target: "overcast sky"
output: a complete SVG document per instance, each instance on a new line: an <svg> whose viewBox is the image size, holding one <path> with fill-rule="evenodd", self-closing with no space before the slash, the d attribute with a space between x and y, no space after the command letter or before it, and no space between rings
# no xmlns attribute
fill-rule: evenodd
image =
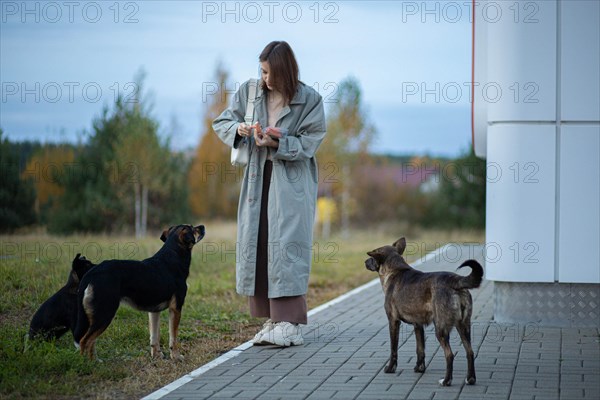
<svg viewBox="0 0 600 400"><path fill-rule="evenodd" d="M412 153L455 156L470 145L469 87L471 59L470 2L356 1L317 2L232 2L168 1L90 2L86 1L28 2L2 0L1 4L0 39L0 71L2 86L0 126L12 140L74 141L90 130L92 119L113 102L116 93L132 94L132 80L140 67L146 71L146 88L153 93L153 114L159 121L164 135L175 118L180 128L170 143L178 150L197 145L201 134L200 123L207 97L214 86L214 71L219 60L230 73L233 85L258 75L258 55L270 40L287 40L297 55L302 81L318 89L327 102L334 101L338 82L348 76L357 78L363 90L364 103L378 132L373 150L377 152Z"/></svg>

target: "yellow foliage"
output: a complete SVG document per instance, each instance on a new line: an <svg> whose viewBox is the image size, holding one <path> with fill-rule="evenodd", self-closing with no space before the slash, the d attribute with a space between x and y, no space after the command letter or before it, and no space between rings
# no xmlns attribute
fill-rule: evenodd
<svg viewBox="0 0 600 400"><path fill-rule="evenodd" d="M81 170L73 163L75 157L73 149L63 146L54 147L44 146L44 148L32 156L28 162L24 171L21 175L22 179L32 179L36 190L36 201L35 206L37 214L46 206L51 199L56 199L63 195L65 189L58 183L68 174L77 173Z"/></svg>
<svg viewBox="0 0 600 400"><path fill-rule="evenodd" d="M319 197L317 201L317 222L322 223L325 221L333 222L337 221L338 217L338 212L336 202L332 198L328 197Z"/></svg>
<svg viewBox="0 0 600 400"><path fill-rule="evenodd" d="M200 143L196 150L188 175L189 201L190 207L194 215L198 217L223 218L236 218L237 208L242 176L242 170L230 164L230 148L222 143L212 128L212 122L229 104L229 94L226 83L228 78L228 73L219 65L216 72L216 79L218 83L218 91L208 98L203 124L203 130Z"/></svg>

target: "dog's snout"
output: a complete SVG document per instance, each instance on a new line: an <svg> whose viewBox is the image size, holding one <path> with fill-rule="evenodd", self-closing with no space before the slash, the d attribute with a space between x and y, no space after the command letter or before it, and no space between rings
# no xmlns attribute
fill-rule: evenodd
<svg viewBox="0 0 600 400"><path fill-rule="evenodd" d="M376 261L372 258L368 258L370 259L365 260L365 265L367 269L372 271L376 271L378 270Z"/></svg>

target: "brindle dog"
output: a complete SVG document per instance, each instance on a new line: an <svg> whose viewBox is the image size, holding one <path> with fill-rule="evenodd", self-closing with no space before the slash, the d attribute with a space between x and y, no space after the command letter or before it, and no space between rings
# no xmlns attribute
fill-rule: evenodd
<svg viewBox="0 0 600 400"><path fill-rule="evenodd" d="M381 247L367 253L371 257L365 261L366 268L379 274L385 298L384 305L389 324L391 355L389 363L385 369L385 373L394 373L397 365L398 344L400 321L413 325L417 344L417 361L414 372L425 372L425 349L424 326L434 323L436 337L444 351L446 360L446 375L438 382L443 386L451 386L454 355L450 347L449 336L452 328L456 327L466 351L468 366L466 384L473 385L476 381L474 355L471 344L471 328L472 298L468 289L480 287L483 274L483 267L476 260L467 260L459 268L468 266L473 270L469 276L463 276L449 272L441 272L425 273L414 269L406 263L402 255L406 247L406 238L401 238L391 245Z"/></svg>

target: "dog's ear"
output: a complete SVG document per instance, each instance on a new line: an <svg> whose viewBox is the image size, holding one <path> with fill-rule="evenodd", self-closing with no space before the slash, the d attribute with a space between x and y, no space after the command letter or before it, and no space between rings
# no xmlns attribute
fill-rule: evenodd
<svg viewBox="0 0 600 400"><path fill-rule="evenodd" d="M196 244L197 243L205 236L205 229L204 225L199 225L193 228L193 229L195 236L197 236Z"/></svg>
<svg viewBox="0 0 600 400"><path fill-rule="evenodd" d="M171 227L163 231L162 236L161 234L160 239L162 242L166 242L167 238L168 238L169 234L172 230L174 228L172 225Z"/></svg>
<svg viewBox="0 0 600 400"><path fill-rule="evenodd" d="M404 237L398 239L393 245L401 256L405 250L406 246L406 241Z"/></svg>
<svg viewBox="0 0 600 400"><path fill-rule="evenodd" d="M179 229L177 234L178 236L178 240L180 245L193 243L195 242L193 236L194 235L191 235L192 237L190 241L190 236L189 231L187 227L183 227L182 229Z"/></svg>
<svg viewBox="0 0 600 400"><path fill-rule="evenodd" d="M70 291L75 290L76 294L77 286L82 279L85 274L92 269L95 265L89 260L88 260L83 256L79 257L79 253L78 256L73 261L72 265L72 269L68 280L67 285Z"/></svg>

